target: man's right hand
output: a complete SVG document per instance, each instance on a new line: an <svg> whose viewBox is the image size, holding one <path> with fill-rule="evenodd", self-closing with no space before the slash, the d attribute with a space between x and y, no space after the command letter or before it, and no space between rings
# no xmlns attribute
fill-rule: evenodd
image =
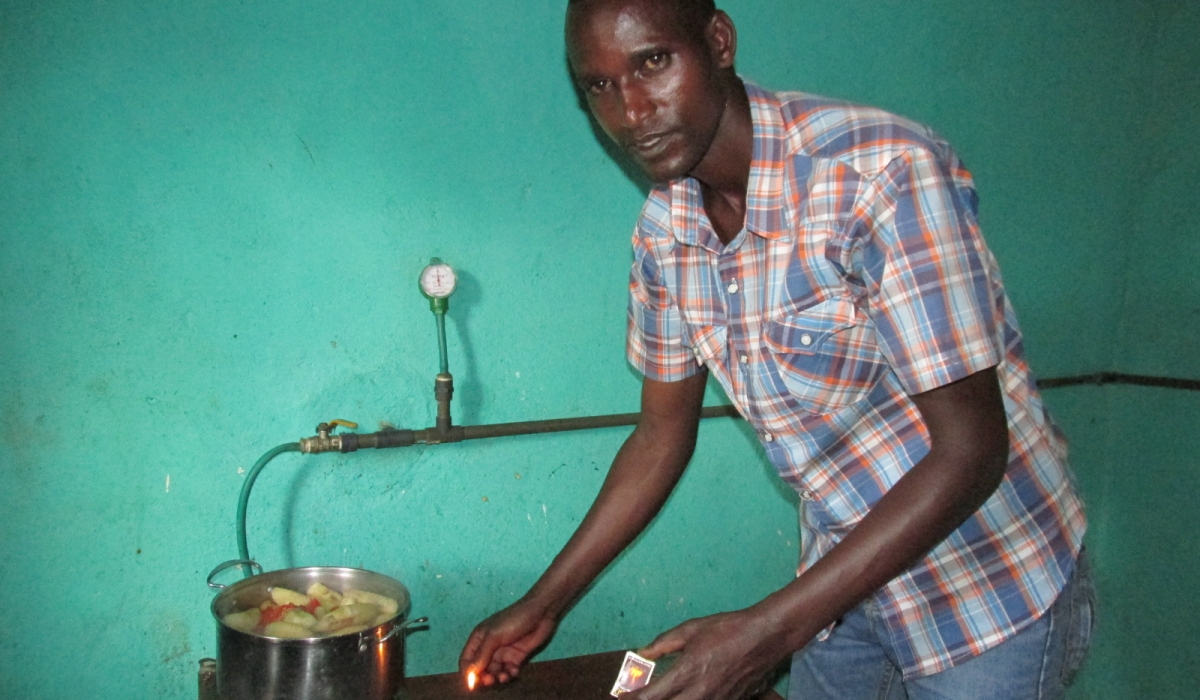
<svg viewBox="0 0 1200 700"><path fill-rule="evenodd" d="M516 677L527 658L547 643L555 632L558 622L538 606L524 599L492 615L478 625L469 636L459 660L459 668L464 677L473 670L477 674L479 682L486 686L499 682L504 683Z"/></svg>

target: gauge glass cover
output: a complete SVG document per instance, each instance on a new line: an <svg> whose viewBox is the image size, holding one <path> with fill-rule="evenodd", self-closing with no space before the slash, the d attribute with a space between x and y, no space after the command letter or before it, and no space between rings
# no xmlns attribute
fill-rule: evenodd
<svg viewBox="0 0 1200 700"><path fill-rule="evenodd" d="M442 263L426 266L420 275L420 284L423 292L430 297L443 298L450 296L455 289L457 280L455 272L449 265Z"/></svg>

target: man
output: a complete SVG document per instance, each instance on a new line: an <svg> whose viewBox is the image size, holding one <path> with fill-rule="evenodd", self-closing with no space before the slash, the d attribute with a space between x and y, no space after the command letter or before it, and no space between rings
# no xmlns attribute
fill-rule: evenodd
<svg viewBox="0 0 1200 700"><path fill-rule="evenodd" d="M1082 566L1076 566L1086 523L1067 471L1063 447L1038 398L998 269L977 228L971 178L948 146L926 128L885 113L801 94L774 94L742 82L733 70L737 36L732 21L708 0L571 0L565 34L571 72L604 132L655 182L634 234L628 349L629 361L644 374L641 421L618 453L594 505L561 553L525 597L477 626L464 648L459 667L478 672L484 684L510 680L530 654L548 641L569 605L653 518L683 473L693 451L706 378L711 371L761 438L766 454L803 499L804 554L795 581L748 609L692 620L661 635L641 652L650 658L680 652L671 671L634 695L638 700L739 698L792 653L792 698L1059 698L1084 649L1067 637L1085 639L1091 616Z"/></svg>

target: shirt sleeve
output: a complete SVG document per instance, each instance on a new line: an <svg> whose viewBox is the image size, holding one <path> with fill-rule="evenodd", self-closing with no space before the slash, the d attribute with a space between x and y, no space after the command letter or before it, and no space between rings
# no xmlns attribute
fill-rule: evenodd
<svg viewBox="0 0 1200 700"><path fill-rule="evenodd" d="M695 356L684 343L681 316L675 301L661 278L660 267L639 229L633 236L634 261L630 273L626 358L634 368L649 379L668 382L678 381L697 374L701 368Z"/></svg>
<svg viewBox="0 0 1200 700"><path fill-rule="evenodd" d="M879 345L909 395L929 391L1000 363L1003 355L1003 297L996 295L994 261L984 242L976 220L976 197L969 175L952 153L944 155L916 147L895 158L872 182L874 198L862 223L861 272L866 288L869 313L875 325Z"/></svg>

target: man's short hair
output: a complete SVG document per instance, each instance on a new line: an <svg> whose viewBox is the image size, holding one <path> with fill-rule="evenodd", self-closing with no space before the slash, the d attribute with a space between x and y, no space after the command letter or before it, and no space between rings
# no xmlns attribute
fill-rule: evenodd
<svg viewBox="0 0 1200 700"><path fill-rule="evenodd" d="M714 0L649 0L647 1L673 6L674 11L681 21L688 35L701 40L709 23L717 11ZM568 6L578 5L598 0L568 0Z"/></svg>

